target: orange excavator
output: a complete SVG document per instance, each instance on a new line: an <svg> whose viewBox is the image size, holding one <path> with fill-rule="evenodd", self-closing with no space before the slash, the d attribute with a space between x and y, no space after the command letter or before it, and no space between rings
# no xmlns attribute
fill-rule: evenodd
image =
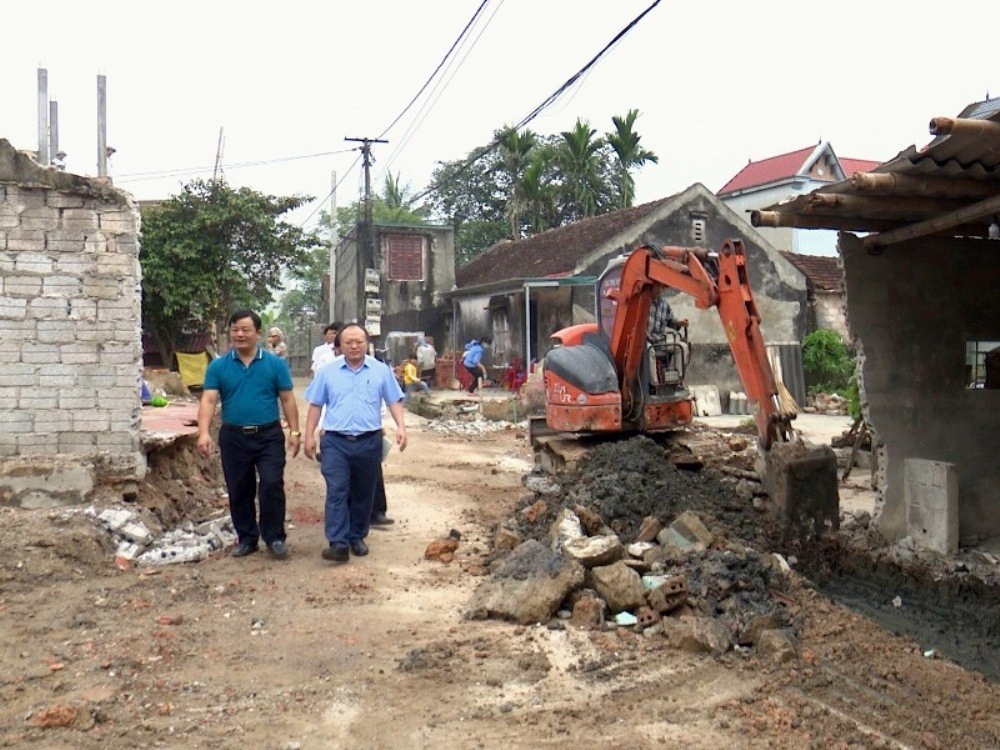
<svg viewBox="0 0 1000 750"><path fill-rule="evenodd" d="M544 427L533 426L533 438L540 433L610 434L617 433L653 433L678 430L693 422L693 397L683 382L689 355L685 325L678 326L661 337L651 338L648 330L651 306L665 286L692 296L698 309L717 309L756 425L765 462L765 485L785 503L812 505L818 496L824 524L836 526L836 461L831 449L805 445L790 427L796 412L785 407L769 362L748 277L746 258L742 240L729 240L716 253L699 248L641 246L626 257L612 261L598 280L597 322L567 327L552 335L557 345L544 358L546 411Z"/></svg>

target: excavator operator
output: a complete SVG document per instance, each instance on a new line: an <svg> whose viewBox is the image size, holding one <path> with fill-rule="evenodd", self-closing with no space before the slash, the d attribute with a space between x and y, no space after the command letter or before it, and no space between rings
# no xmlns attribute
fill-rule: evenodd
<svg viewBox="0 0 1000 750"><path fill-rule="evenodd" d="M670 305L661 293L655 295L650 306L647 328L647 339L650 344L650 379L652 387L665 384L665 371L672 369L675 346L671 346L682 338L677 333L683 328L687 328L689 320L675 318Z"/></svg>

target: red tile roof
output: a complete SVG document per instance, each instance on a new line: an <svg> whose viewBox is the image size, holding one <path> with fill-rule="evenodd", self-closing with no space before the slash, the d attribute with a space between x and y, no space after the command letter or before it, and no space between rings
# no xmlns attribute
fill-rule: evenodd
<svg viewBox="0 0 1000 750"><path fill-rule="evenodd" d="M757 161L751 161L726 184L716 194L721 195L751 187L765 184L796 175L801 169L805 161L816 149L815 145L799 150Z"/></svg>
<svg viewBox="0 0 1000 750"><path fill-rule="evenodd" d="M809 156L816 150L817 146L811 146L799 150L757 161L751 161L726 184L718 191L718 196L792 177L800 172ZM855 172L871 170L880 165L878 161L845 158L838 161L845 174L845 178L850 178Z"/></svg>
<svg viewBox="0 0 1000 750"><path fill-rule="evenodd" d="M881 162L868 160L844 158L839 160L841 166L845 174L845 179L849 179L854 173L859 172L870 171L881 165Z"/></svg>
<svg viewBox="0 0 1000 750"><path fill-rule="evenodd" d="M570 275L580 260L673 198L673 196L660 200L582 220L514 242L505 241L488 248L456 271L456 283L459 288L470 287L488 283L519 279L555 277Z"/></svg>
<svg viewBox="0 0 1000 750"><path fill-rule="evenodd" d="M841 292L843 283L843 273L837 257L796 254L786 251L781 251L782 255L804 274L810 287L815 291L826 292Z"/></svg>

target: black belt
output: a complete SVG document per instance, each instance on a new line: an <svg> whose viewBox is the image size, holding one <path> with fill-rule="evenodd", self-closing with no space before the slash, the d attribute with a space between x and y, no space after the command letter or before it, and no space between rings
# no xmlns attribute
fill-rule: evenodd
<svg viewBox="0 0 1000 750"><path fill-rule="evenodd" d="M245 435L255 435L264 431L278 427L280 427L280 421L274 421L266 424L248 426L228 424L224 422L223 427L234 431L241 432Z"/></svg>
<svg viewBox="0 0 1000 750"><path fill-rule="evenodd" d="M357 434L353 434L334 432L327 433L352 442L372 437L381 434L381 430L376 430Z"/></svg>

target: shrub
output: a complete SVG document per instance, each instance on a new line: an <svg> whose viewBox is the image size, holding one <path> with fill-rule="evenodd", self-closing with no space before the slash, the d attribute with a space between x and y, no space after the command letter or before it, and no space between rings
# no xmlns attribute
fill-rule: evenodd
<svg viewBox="0 0 1000 750"><path fill-rule="evenodd" d="M810 391L846 393L849 382L854 373L854 358L836 332L826 329L820 329L808 335L803 342L802 347L803 366L806 384Z"/></svg>

